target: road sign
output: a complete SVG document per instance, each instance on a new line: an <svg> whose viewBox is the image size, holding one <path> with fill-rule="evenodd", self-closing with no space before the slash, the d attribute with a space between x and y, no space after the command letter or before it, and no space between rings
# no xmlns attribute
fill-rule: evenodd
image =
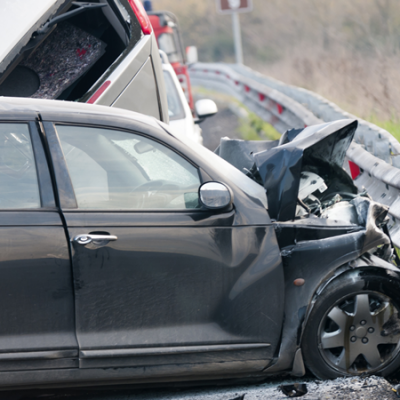
<svg viewBox="0 0 400 400"><path fill-rule="evenodd" d="M247 12L251 12L253 8L252 0L217 0L217 9L219 13L223 14L242 13Z"/></svg>

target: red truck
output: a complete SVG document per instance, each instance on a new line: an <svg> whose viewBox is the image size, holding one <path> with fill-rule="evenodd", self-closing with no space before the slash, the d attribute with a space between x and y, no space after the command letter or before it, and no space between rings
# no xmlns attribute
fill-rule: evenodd
<svg viewBox="0 0 400 400"><path fill-rule="evenodd" d="M152 11L151 3L147 0L144 4L149 17L160 49L166 53L183 89L191 109L194 113L194 105L188 69L188 62L186 53L180 33L176 16L170 12L166 11ZM191 54L189 62L192 63L197 61L197 51L195 47L188 47Z"/></svg>

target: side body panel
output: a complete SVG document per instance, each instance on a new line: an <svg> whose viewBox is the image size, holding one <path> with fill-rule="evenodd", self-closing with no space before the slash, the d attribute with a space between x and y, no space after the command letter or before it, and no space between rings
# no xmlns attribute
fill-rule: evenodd
<svg viewBox="0 0 400 400"><path fill-rule="evenodd" d="M73 243L72 251L77 321L77 335L80 348L80 368L109 367L152 366L192 364L194 369L199 363L208 364L211 372L217 373L223 361L227 368L242 368L258 373L270 362L279 343L283 314L283 274L280 253L273 227L262 204L255 202L232 183L228 182L234 192L235 210L216 212L198 210L149 212L143 211L82 211L76 208L76 202L68 172L55 129L45 121L46 131L51 149L57 182L63 182L60 200L71 239L82 234L108 234L117 236L118 240L84 245ZM150 135L174 148L185 157L196 163L196 154L177 140L158 129L136 123L122 128ZM208 178L209 172L202 174L204 180L224 180L217 171ZM103 121L104 127L117 127ZM191 379L197 379L194 371ZM99 117L97 124L103 123Z"/></svg>
<svg viewBox="0 0 400 400"><path fill-rule="evenodd" d="M37 368L61 368L77 366L77 343L75 335L74 313L75 315L69 255L65 234L60 217L56 212L33 212L0 212L0 246L2 250L0 256L0 301L3 306L0 313L0 371ZM68 358L60 363L59 359Z"/></svg>
<svg viewBox="0 0 400 400"><path fill-rule="evenodd" d="M123 91L110 106L131 110L155 117L155 118L160 119L160 111L158 101L156 82L155 83L154 72L150 58L149 57L145 63Z"/></svg>
<svg viewBox="0 0 400 400"><path fill-rule="evenodd" d="M270 360L278 343L280 331L280 314L279 294L275 291L276 283L281 280L280 256L272 228L250 227L209 226L211 222L198 216L196 223L181 225L163 216L157 220L153 217L126 213L122 216L110 213L106 217L96 214L65 212L71 238L88 232L104 231L117 236L118 240L103 246L73 244L73 255L77 316L77 336L80 344L81 358L85 358L84 350L153 348L158 347L187 347L187 353L191 353L190 346L204 346L204 353L209 346L225 344L268 344L252 355L217 352L207 358L215 361L244 360L254 358ZM137 357L127 360L126 355L122 365L143 365L143 361ZM167 362L153 357L150 361L155 364ZM199 362L199 357L192 356L192 363ZM81 366L94 364L81 361ZM101 364L105 366L110 364L103 360Z"/></svg>
<svg viewBox="0 0 400 400"><path fill-rule="evenodd" d="M78 346L75 334L75 318L74 299L69 248L60 214L56 207L49 170L36 124L32 120L29 124L38 180L41 208L9 209L0 209L0 301L3 306L0 311L0 371L11 371L55 368L53 369L78 367ZM7 168L2 158L1 173L2 182L9 182L9 189L19 190L18 186L12 186L13 180L5 180ZM27 120L35 117L30 115Z"/></svg>
<svg viewBox="0 0 400 400"><path fill-rule="evenodd" d="M121 94L131 81L137 74L149 58L151 50L151 37L147 35L142 37L139 41L129 53L117 66L109 76L107 80L111 82L106 91L98 98L94 104L110 106Z"/></svg>
<svg viewBox="0 0 400 400"><path fill-rule="evenodd" d="M97 99L94 103L95 104L117 107L146 114L154 117L164 122L169 123L168 112L168 107L166 93L162 75L162 68L154 35L144 35L125 58L118 64L107 78L109 83L106 90Z"/></svg>

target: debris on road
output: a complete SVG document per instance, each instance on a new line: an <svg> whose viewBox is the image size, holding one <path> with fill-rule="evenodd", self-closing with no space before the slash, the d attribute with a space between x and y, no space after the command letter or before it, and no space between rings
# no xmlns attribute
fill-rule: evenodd
<svg viewBox="0 0 400 400"><path fill-rule="evenodd" d="M399 397L400 399L400 385L396 385L396 386L392 388L392 390L395 394L396 392L397 397Z"/></svg>
<svg viewBox="0 0 400 400"><path fill-rule="evenodd" d="M306 385L308 392L300 397L304 400L394 400L398 398L396 391L400 385L394 386L382 377L372 376L370 377L356 377L340 378L333 380L319 381L308 378L300 380L293 379L272 379L263 383L232 386L214 386L195 388L174 388L136 389L132 387L115 389L98 387L89 389L85 388L79 389L38 390L33 393L29 391L13 392L0 392L0 400L38 400L46 397L46 400L93 400L225 400L284 400L288 398L282 391L281 387Z"/></svg>
<svg viewBox="0 0 400 400"><path fill-rule="evenodd" d="M295 384L285 385L281 385L278 387L286 396L291 397L299 397L303 396L308 393L307 386L306 384L302 383L293 383Z"/></svg>
<svg viewBox="0 0 400 400"><path fill-rule="evenodd" d="M373 376L365 378L358 377L348 378L339 378L332 381L316 382L308 385L309 393L304 399L309 400L319 399L323 400L338 399L355 400L362 399L369 400L382 399L380 400L397 398L393 392L390 383L381 377Z"/></svg>

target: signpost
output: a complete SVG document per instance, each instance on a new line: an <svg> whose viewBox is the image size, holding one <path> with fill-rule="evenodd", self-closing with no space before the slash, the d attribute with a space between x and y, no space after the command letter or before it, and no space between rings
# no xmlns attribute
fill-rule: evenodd
<svg viewBox="0 0 400 400"><path fill-rule="evenodd" d="M219 13L224 14L232 14L232 21L233 33L235 46L236 64L243 64L243 53L241 35L241 30L239 17L239 13L251 12L253 8L252 4L252 0L217 0L217 9Z"/></svg>

